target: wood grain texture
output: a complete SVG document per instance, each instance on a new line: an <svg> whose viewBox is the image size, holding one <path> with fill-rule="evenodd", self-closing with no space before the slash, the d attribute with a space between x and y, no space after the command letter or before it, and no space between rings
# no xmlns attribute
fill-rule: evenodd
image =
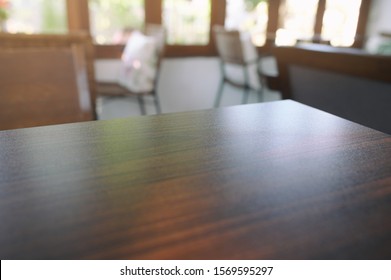
<svg viewBox="0 0 391 280"><path fill-rule="evenodd" d="M118 120L73 124L0 132L0 259L382 259L391 257L391 137L387 135L288 100L278 102L230 107L221 109Z"/></svg>

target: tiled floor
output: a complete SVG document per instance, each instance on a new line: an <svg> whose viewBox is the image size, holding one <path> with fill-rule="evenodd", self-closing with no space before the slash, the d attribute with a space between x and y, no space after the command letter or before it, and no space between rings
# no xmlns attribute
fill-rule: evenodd
<svg viewBox="0 0 391 280"><path fill-rule="evenodd" d="M194 58L192 59L167 59L163 61L160 78L158 86L158 93L162 110L162 113L168 113L207 109L212 108L214 103L220 79L219 64L216 58ZM133 97L117 97L113 98L102 98L98 100L98 109L99 119L105 119L122 118L140 115L137 99ZM226 85L221 102L221 106L229 106L241 104L243 94L242 90ZM279 92L270 91L266 89L264 92L264 102L279 100L281 97ZM151 98L146 97L145 102L148 115L155 114L155 108ZM248 103L258 102L255 92L251 92Z"/></svg>

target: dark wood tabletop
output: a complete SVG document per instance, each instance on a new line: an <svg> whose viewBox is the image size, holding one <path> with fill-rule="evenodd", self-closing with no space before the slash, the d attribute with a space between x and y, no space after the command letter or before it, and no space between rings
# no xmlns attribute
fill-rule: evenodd
<svg viewBox="0 0 391 280"><path fill-rule="evenodd" d="M14 130L0 132L0 259L391 259L391 136L289 100L276 102L229 107L220 109L105 121L90 122Z"/></svg>

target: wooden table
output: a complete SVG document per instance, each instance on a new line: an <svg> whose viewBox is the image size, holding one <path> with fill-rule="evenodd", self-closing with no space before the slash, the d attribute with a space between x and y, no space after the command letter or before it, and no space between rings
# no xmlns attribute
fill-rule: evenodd
<svg viewBox="0 0 391 280"><path fill-rule="evenodd" d="M238 106L221 109L127 119L52 126L0 132L0 258L5 259L375 259L391 258L391 136L387 135L289 100L270 103Z"/></svg>

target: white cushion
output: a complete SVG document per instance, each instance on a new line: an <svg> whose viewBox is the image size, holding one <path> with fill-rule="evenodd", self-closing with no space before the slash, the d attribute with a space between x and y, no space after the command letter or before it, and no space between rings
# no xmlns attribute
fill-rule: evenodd
<svg viewBox="0 0 391 280"><path fill-rule="evenodd" d="M154 86L154 82L157 72L157 45L156 40L152 37L146 36L137 31L134 31L128 40L123 53L118 83L135 93L148 92L152 90Z"/></svg>

